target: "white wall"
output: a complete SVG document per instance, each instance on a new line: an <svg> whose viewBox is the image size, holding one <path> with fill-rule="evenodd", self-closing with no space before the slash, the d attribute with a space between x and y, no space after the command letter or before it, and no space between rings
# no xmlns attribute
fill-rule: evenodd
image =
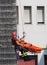
<svg viewBox="0 0 47 65"><path fill-rule="evenodd" d="M32 6L32 24L26 24L25 23L24 28L26 35L25 40L31 42L31 43L36 45L43 46L45 45L46 47L47 43L47 14L46 16L47 10L47 2L46 4L47 1L43 0L34 0L36 1L32 0L17 0L17 6L19 6L19 26L18 24L19 28L19 30L20 34L19 32L20 38L22 36L23 28L22 29L23 26L22 25L24 21L24 8L22 7L27 6ZM40 24L40 25L36 23L38 22L37 19L37 6L44 6L45 8L45 17L44 15L45 19L45 24Z"/></svg>
<svg viewBox="0 0 47 65"><path fill-rule="evenodd" d="M38 46L43 47L41 46L46 47L47 43L47 0L17 0L17 6L19 6L19 24L17 25L18 29L17 27L18 31L18 33L20 37L22 37L23 29L24 26L24 32L25 31L26 34L24 35L26 35L25 40L26 41ZM24 23L24 8L23 7L25 6L32 6L32 24L25 24L23 27L22 23L23 25ZM38 20L37 22L37 6L44 6L45 8L45 17L44 15L45 19L45 24L37 24ZM44 60L43 58L44 58L43 55L46 54L47 54L47 51L42 51L42 53L38 54L38 63L41 58L42 59L43 59L42 61L43 63L42 64L40 63L37 64L40 65L44 65Z"/></svg>

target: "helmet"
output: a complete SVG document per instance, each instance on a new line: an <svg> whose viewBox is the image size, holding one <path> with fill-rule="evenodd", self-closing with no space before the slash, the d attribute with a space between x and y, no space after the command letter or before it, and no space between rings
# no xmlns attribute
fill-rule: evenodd
<svg viewBox="0 0 47 65"><path fill-rule="evenodd" d="M12 32L12 36L15 36L16 34L16 32Z"/></svg>

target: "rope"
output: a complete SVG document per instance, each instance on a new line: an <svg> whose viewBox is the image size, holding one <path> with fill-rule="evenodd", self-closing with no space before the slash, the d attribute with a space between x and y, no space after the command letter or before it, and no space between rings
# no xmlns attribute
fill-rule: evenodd
<svg viewBox="0 0 47 65"><path fill-rule="evenodd" d="M25 36L24 27L24 23L22 14L21 5L22 7L20 0L19 0L20 8L21 15L21 19L22 23L21 22L23 31L23 37L22 38L26 37Z"/></svg>

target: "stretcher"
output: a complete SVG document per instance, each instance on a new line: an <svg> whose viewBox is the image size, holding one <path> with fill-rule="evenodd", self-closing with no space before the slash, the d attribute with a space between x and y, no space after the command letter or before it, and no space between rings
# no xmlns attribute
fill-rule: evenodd
<svg viewBox="0 0 47 65"><path fill-rule="evenodd" d="M21 46L31 52L37 53L41 53L42 50L43 49L34 45L24 41L25 40L20 39L22 40L17 39L16 34L16 32L12 32L12 38L15 43L13 44L16 45L16 44Z"/></svg>

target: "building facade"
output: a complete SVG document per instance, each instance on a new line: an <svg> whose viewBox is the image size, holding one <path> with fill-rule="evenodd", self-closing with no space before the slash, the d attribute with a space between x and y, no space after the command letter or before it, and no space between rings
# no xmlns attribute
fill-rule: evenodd
<svg viewBox="0 0 47 65"><path fill-rule="evenodd" d="M0 65L13 65L17 64L16 56L15 51L13 46L12 48L12 39L11 41L12 37L11 39L12 35L11 37L11 32L16 31L17 27L17 19L16 21L17 16L16 11L17 13L16 9L17 11L16 4L16 0L0 0Z"/></svg>
<svg viewBox="0 0 47 65"><path fill-rule="evenodd" d="M23 35L23 32L25 32L25 36L24 40L31 43L32 44L40 47L47 48L47 1L43 0L18 0L16 1L16 5L18 8L18 19L17 30L17 34L19 37L20 39ZM47 49L43 50L42 51L40 54L36 54L37 56L37 58L38 60L37 59L38 65L46 65L46 62L45 61L47 60L46 56L47 58ZM30 55L34 55L34 53L29 53L29 55L32 54Z"/></svg>

